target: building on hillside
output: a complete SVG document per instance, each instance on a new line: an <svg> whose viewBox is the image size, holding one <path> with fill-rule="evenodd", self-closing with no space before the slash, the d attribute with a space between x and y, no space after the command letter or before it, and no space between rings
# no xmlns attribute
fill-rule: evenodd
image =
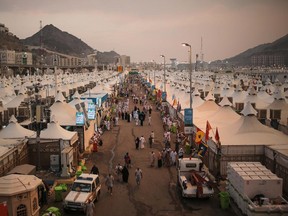
<svg viewBox="0 0 288 216"><path fill-rule="evenodd" d="M251 58L251 62L253 66L281 66L285 65L285 56L283 55L253 55Z"/></svg>
<svg viewBox="0 0 288 216"><path fill-rule="evenodd" d="M30 52L16 52L13 50L0 50L0 59L1 64L10 64L27 65L32 65L32 53Z"/></svg>
<svg viewBox="0 0 288 216"><path fill-rule="evenodd" d="M15 52L15 64L20 65L32 65L33 62L32 57L32 53L30 52Z"/></svg>
<svg viewBox="0 0 288 216"><path fill-rule="evenodd" d="M1 64L15 64L15 51L13 50L0 50L0 60Z"/></svg>
<svg viewBox="0 0 288 216"><path fill-rule="evenodd" d="M68 67L83 66L86 61L85 62L85 58L81 58L73 56L62 54L57 53L52 53L48 55L47 55L45 59L45 63L48 65L51 65L63 67Z"/></svg>

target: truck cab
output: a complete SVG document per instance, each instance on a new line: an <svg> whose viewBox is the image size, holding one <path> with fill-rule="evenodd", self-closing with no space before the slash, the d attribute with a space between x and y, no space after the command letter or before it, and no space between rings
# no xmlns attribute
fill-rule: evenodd
<svg viewBox="0 0 288 216"><path fill-rule="evenodd" d="M94 202L98 200L100 195L101 186L99 176L94 174L81 174L73 183L71 191L68 194L65 198L63 205L64 210L78 211L82 211L85 212L86 210L86 204L88 203L89 199Z"/></svg>
<svg viewBox="0 0 288 216"><path fill-rule="evenodd" d="M182 196L184 197L193 198L191 197L200 198L210 197L214 194L214 190L206 172L202 171L203 165L203 163L201 159L197 158L184 158L178 160L177 172L178 184L181 190Z"/></svg>

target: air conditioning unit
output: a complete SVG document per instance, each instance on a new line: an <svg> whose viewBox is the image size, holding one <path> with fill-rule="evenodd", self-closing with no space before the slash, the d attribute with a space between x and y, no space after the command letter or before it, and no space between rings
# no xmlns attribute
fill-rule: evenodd
<svg viewBox="0 0 288 216"><path fill-rule="evenodd" d="M50 155L50 169L54 172L59 172L60 170L60 162L59 158L60 159L59 155Z"/></svg>

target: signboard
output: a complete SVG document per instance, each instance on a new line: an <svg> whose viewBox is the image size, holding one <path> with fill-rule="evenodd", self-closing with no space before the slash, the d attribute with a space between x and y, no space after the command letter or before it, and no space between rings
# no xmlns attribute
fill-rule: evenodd
<svg viewBox="0 0 288 216"><path fill-rule="evenodd" d="M187 126L192 126L193 124L193 110L191 108L188 108L184 109L184 125Z"/></svg>
<svg viewBox="0 0 288 216"><path fill-rule="evenodd" d="M84 113L82 112L76 112L76 125L84 125L85 123Z"/></svg>
<svg viewBox="0 0 288 216"><path fill-rule="evenodd" d="M95 118L96 111L96 107L95 107L94 103L90 103L92 102L88 103L88 119L90 120L94 120Z"/></svg>
<svg viewBox="0 0 288 216"><path fill-rule="evenodd" d="M152 90L156 89L155 88L155 85L152 85Z"/></svg>
<svg viewBox="0 0 288 216"><path fill-rule="evenodd" d="M191 126L186 127L185 125L184 130L184 134L188 135L193 134L193 127Z"/></svg>
<svg viewBox="0 0 288 216"><path fill-rule="evenodd" d="M167 93L166 92L162 92L162 100L165 101L166 101Z"/></svg>

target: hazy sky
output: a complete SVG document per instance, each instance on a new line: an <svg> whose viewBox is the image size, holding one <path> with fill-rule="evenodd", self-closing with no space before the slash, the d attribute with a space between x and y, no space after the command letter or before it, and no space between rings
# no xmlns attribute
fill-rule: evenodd
<svg viewBox="0 0 288 216"><path fill-rule="evenodd" d="M193 63L195 59L195 54L201 51L201 35L203 39L203 46L204 60L209 61L231 57L259 44L272 42L288 33L288 0L84 0L80 1L69 0L0 0L0 22L6 25L12 33L22 39L31 36L40 30L40 19L44 26L50 24L79 38L93 48L102 51L109 51L114 50L120 54L131 56L131 61L135 62L155 60L162 63L161 53L166 56L166 61L171 58L175 58L179 61L188 61L188 48L180 46L183 41L192 45Z"/></svg>

